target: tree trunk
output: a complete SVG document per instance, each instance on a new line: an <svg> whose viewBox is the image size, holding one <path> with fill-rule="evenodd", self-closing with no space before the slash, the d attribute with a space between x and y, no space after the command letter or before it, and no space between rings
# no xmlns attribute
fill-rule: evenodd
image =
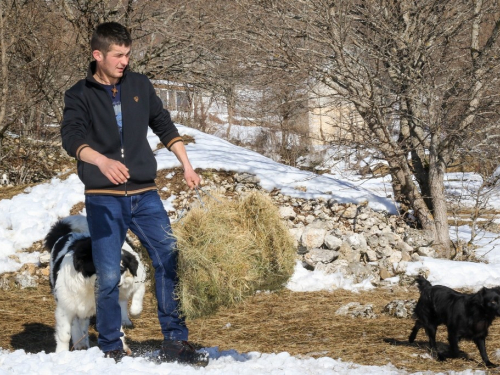
<svg viewBox="0 0 500 375"><path fill-rule="evenodd" d="M235 105L235 96L234 91L231 87L230 89L226 91L226 101L228 117L228 126L226 132L226 139L230 140L230 137L231 127L234 122L235 110L236 103Z"/></svg>
<svg viewBox="0 0 500 375"><path fill-rule="evenodd" d="M438 142L439 135L435 134L432 138L429 160L429 188L433 204L433 211L435 230L435 239L434 246L439 256L445 258L451 258L451 248L448 220L447 206L444 189L444 178L446 170L446 164L442 157L437 152L434 145Z"/></svg>

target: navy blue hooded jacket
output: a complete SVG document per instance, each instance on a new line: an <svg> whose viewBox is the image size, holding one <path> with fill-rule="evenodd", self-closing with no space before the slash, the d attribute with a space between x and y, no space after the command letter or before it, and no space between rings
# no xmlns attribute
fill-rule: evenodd
<svg viewBox="0 0 500 375"><path fill-rule="evenodd" d="M89 66L86 78L79 81L65 93L65 105L61 130L63 148L72 156L77 159L78 174L85 187L85 194L97 194L130 195L156 189L155 181L157 168L156 160L147 140L148 127L150 127L168 149L175 143L182 140L168 112L157 95L149 79L144 75L125 70L121 82L121 104L123 127L123 146L117 124L111 98L106 89L93 78L97 63L92 62ZM88 146L109 158L122 162L129 170L130 177L126 184L114 185L102 174L97 166L82 161L79 157L81 150Z"/></svg>

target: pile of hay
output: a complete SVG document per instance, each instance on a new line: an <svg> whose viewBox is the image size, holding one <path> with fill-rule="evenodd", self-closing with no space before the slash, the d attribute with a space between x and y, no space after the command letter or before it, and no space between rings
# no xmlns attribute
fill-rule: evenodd
<svg viewBox="0 0 500 375"><path fill-rule="evenodd" d="M293 273L296 251L291 235L279 216L278 211L269 198L260 193L252 193L236 201L231 201L223 198L211 199L202 207L193 208L182 220L173 225L173 232L178 241L179 257L179 282L177 293L180 300L181 310L186 318L192 319L213 314L220 306L231 306L260 290L274 290L282 288Z"/></svg>

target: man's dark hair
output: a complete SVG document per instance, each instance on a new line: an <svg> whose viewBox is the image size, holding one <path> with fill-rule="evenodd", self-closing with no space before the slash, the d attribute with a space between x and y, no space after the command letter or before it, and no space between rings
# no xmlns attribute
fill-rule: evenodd
<svg viewBox="0 0 500 375"><path fill-rule="evenodd" d="M92 51L98 50L105 54L110 50L112 44L120 46L124 46L129 47L132 43L132 39L130 34L126 27L116 22L107 22L98 25L95 30L92 36L90 44Z"/></svg>

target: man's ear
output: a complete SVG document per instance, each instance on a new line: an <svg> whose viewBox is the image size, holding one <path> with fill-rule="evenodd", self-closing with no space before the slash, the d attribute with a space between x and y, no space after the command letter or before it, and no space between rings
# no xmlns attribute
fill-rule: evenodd
<svg viewBox="0 0 500 375"><path fill-rule="evenodd" d="M97 61L99 62L103 60L104 57L102 52L98 50L93 50L95 51L92 51L93 58Z"/></svg>

